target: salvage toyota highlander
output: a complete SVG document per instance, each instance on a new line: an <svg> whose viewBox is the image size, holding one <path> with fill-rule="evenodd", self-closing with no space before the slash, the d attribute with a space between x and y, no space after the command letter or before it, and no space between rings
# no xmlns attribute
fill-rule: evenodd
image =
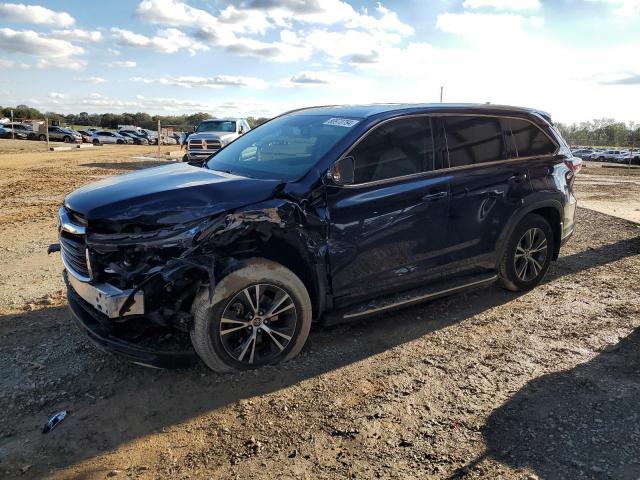
<svg viewBox="0 0 640 480"><path fill-rule="evenodd" d="M85 186L67 196L59 214L59 238L71 316L97 345L137 363L162 367L186 366L199 356L213 371L245 369L289 360L301 351L313 322L358 319L495 282L512 291L524 291L538 284L574 229L576 200L571 189L582 161L574 157L546 113L530 109L484 105L425 105L320 106L286 113L237 138L208 159L202 168L182 163L148 169Z"/></svg>

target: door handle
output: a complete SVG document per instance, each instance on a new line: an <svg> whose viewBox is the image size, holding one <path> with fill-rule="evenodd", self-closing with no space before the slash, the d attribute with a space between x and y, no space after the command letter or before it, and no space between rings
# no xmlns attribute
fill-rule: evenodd
<svg viewBox="0 0 640 480"><path fill-rule="evenodd" d="M508 180L511 183L520 183L524 182L527 178L528 177L527 173L521 172L523 173L517 173L511 176Z"/></svg>
<svg viewBox="0 0 640 480"><path fill-rule="evenodd" d="M427 201L427 202L431 201L435 201L444 198L448 196L448 192L446 191L442 191L440 192L424 195L422 198L423 201Z"/></svg>

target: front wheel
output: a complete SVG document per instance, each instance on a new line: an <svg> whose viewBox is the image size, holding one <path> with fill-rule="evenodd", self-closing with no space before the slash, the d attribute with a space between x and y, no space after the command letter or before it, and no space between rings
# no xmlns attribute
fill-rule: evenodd
<svg viewBox="0 0 640 480"><path fill-rule="evenodd" d="M213 298L209 300L209 292L206 288L197 295L192 307L194 322L191 332L191 339L196 351L207 366L215 371L224 372L249 369L269 364L275 364L291 359L300 352L306 341L310 329L312 316L311 302L304 284L294 273L280 264L264 259L255 258L246 261L243 266L223 278L215 287Z"/></svg>
<svg viewBox="0 0 640 480"><path fill-rule="evenodd" d="M40 137L38 137L40 141L46 141L46 135L42 134L40 135L38 136Z"/></svg>
<svg viewBox="0 0 640 480"><path fill-rule="evenodd" d="M63 138L63 142L66 143L70 143L71 141L71 137L67 136L64 136Z"/></svg>
<svg viewBox="0 0 640 480"><path fill-rule="evenodd" d="M549 267L554 249L554 241L552 229L548 221L542 216L535 214L529 214L516 227L508 241L505 251L498 267L500 282L504 288L514 291L525 291L534 288L543 278Z"/></svg>

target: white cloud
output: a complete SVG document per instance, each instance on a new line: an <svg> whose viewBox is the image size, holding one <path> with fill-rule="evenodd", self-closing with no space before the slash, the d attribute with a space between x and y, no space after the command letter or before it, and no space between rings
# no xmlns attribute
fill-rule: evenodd
<svg viewBox="0 0 640 480"><path fill-rule="evenodd" d="M473 9L486 8L492 8L498 10L523 10L536 9L540 7L540 0L465 0L463 3L463 7Z"/></svg>
<svg viewBox="0 0 640 480"><path fill-rule="evenodd" d="M41 6L5 3L0 3L0 17L3 21L34 24L51 25L61 27L67 27L74 24L75 20L72 16L65 12L57 12Z"/></svg>
<svg viewBox="0 0 640 480"><path fill-rule="evenodd" d="M107 49L107 53L114 56L118 56L121 55L121 51L117 49L109 48Z"/></svg>
<svg viewBox="0 0 640 480"><path fill-rule="evenodd" d="M196 87L207 88L242 87L259 88L265 88L267 83L263 80L255 77L221 75L213 77L192 76L164 77L151 79L143 77L131 77L131 81L149 84L154 83L171 86L176 86L186 88L192 88Z"/></svg>
<svg viewBox="0 0 640 480"><path fill-rule="evenodd" d="M132 61L113 61L105 64L107 67L112 68L132 68L137 66L136 62Z"/></svg>
<svg viewBox="0 0 640 480"><path fill-rule="evenodd" d="M30 68L30 65L23 63L19 63L12 60L4 59L0 58L0 69L25 69Z"/></svg>
<svg viewBox="0 0 640 480"><path fill-rule="evenodd" d="M98 31L90 31L79 29L65 29L63 30L53 30L51 35L55 38L66 40L77 41L81 41L98 42L102 40L102 33Z"/></svg>
<svg viewBox="0 0 640 480"><path fill-rule="evenodd" d="M56 99L63 99L65 98L65 94L57 92L50 92L49 94L49 98Z"/></svg>
<svg viewBox="0 0 640 480"><path fill-rule="evenodd" d="M199 51L204 51L208 50L208 46L204 45L199 41L189 36L183 32L175 28L169 28L157 31L155 36L149 37L124 29L113 27L111 30L113 39L120 45L141 48L148 48L163 53L175 53L182 49L187 49L192 55Z"/></svg>
<svg viewBox="0 0 640 480"><path fill-rule="evenodd" d="M76 71L85 69L88 63L84 60L68 58L70 59L49 60L45 58L40 58L35 66L39 69L55 69L72 70Z"/></svg>
<svg viewBox="0 0 640 480"><path fill-rule="evenodd" d="M83 49L65 40L55 39L43 34L28 30L18 31L7 28L0 28L0 50L4 50L13 53L17 52L36 56L37 57L43 57L47 62L52 63L52 59L58 59L62 62L69 58L83 53Z"/></svg>
<svg viewBox="0 0 640 480"><path fill-rule="evenodd" d="M378 3L371 13L365 9L357 11L348 3L342 0L315 0L306 2L299 0L250 0L227 6L217 13L189 6L183 0L144 0L138 5L137 14L144 20L157 24L188 28L195 31L193 36L206 44L222 47L234 55L259 57L275 61L291 62L310 59L314 49L325 52L331 50L332 61L336 62L348 55L358 56L364 61L375 61L375 55L372 51L376 46L400 43L404 37L414 35L414 27L400 20L396 13ZM341 47L349 53L338 52L338 47L331 48L308 37L304 30L309 25L326 26L326 31L338 39L342 33L335 30L340 27L348 31ZM154 48L153 39L131 32L119 30L115 32L121 44L125 44ZM280 29L280 41L265 41L251 35L263 35L270 29ZM347 44L356 33L361 37L357 48Z"/></svg>
<svg viewBox="0 0 640 480"><path fill-rule="evenodd" d="M96 76L91 76L87 77L83 77L76 79L79 81L84 82L82 83L98 84L106 82L104 78Z"/></svg>

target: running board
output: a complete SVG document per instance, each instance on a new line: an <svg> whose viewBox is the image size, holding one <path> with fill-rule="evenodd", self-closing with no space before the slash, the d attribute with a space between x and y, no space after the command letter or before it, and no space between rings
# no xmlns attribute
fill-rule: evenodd
<svg viewBox="0 0 640 480"><path fill-rule="evenodd" d="M484 274L464 277L435 283L425 287L421 287L405 292L372 300L356 306L328 314L324 320L328 324L339 323L358 319L413 305L419 303L450 295L471 289L488 285L496 281L498 277L494 274L488 275Z"/></svg>

